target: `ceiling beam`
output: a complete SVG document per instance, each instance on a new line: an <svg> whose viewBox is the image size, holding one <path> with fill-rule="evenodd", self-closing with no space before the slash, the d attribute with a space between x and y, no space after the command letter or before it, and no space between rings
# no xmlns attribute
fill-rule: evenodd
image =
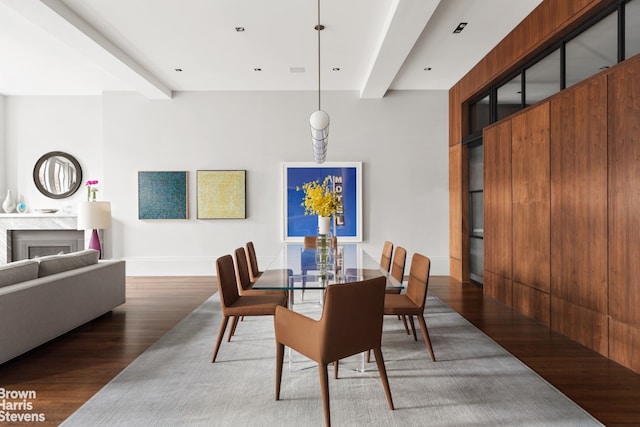
<svg viewBox="0 0 640 427"><path fill-rule="evenodd" d="M134 90L151 99L171 99L172 91L162 82L145 69L76 13L59 0L44 0L36 1L14 0L0 0L4 4L11 8L33 23L37 25L87 57L110 74L126 83Z"/></svg>
<svg viewBox="0 0 640 427"><path fill-rule="evenodd" d="M360 92L361 98L382 98L389 88L441 0L395 0L390 8L385 26L369 67L365 82Z"/></svg>

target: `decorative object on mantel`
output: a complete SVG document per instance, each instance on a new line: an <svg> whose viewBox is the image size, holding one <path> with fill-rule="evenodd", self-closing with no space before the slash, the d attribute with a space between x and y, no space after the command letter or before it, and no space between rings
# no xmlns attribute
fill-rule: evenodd
<svg viewBox="0 0 640 427"><path fill-rule="evenodd" d="M100 182L97 180L90 180L86 182L87 192L87 201L91 201L91 199L96 202L96 194L98 190L98 189L94 186Z"/></svg>
<svg viewBox="0 0 640 427"><path fill-rule="evenodd" d="M330 119L328 113L327 113L321 109L321 74L320 51L320 33L325 27L320 24L320 0L318 0L318 24L313 28L317 31L318 41L318 110L313 112L310 117L310 122L314 161L319 164L324 163L326 157Z"/></svg>
<svg viewBox="0 0 640 427"><path fill-rule="evenodd" d="M58 209L52 208L39 208L35 209L36 214L37 213L51 213L51 214L59 212L58 211Z"/></svg>
<svg viewBox="0 0 640 427"><path fill-rule="evenodd" d="M16 212L21 213L25 213L27 212L27 208L24 202L20 202L17 204L16 211Z"/></svg>
<svg viewBox="0 0 640 427"><path fill-rule="evenodd" d="M6 197L2 204L2 207L5 213L10 213L14 212L16 208L16 204L12 197L11 192L8 188Z"/></svg>
<svg viewBox="0 0 640 427"><path fill-rule="evenodd" d="M91 237L89 243L88 248L98 250L100 253L100 259L102 259L103 255L102 245L100 241L98 230L108 228L111 226L111 207L110 202L102 201L91 201L87 202L82 202L78 204L77 221L77 230L92 230Z"/></svg>

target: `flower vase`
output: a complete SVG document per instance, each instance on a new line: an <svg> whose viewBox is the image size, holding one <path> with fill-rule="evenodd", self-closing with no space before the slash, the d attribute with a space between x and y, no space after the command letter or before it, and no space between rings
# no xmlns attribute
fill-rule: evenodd
<svg viewBox="0 0 640 427"><path fill-rule="evenodd" d="M330 233L331 217L319 216L318 217L318 234L321 235L327 235Z"/></svg>
<svg viewBox="0 0 640 427"><path fill-rule="evenodd" d="M7 194L5 199L2 204L2 207L5 213L10 213L14 212L16 208L16 204L11 195L11 191L7 189Z"/></svg>

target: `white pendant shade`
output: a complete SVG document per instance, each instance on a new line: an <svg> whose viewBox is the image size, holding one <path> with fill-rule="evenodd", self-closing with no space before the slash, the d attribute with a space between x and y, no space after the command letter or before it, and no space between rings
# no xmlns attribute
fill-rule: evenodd
<svg viewBox="0 0 640 427"><path fill-rule="evenodd" d="M77 227L78 230L82 230L103 229L111 227L111 207L110 202L100 201L93 202L82 202L78 204Z"/></svg>
<svg viewBox="0 0 640 427"><path fill-rule="evenodd" d="M330 121L329 115L324 111L318 110L311 114L310 121L313 149L314 161L320 164L325 162L328 142L329 127Z"/></svg>

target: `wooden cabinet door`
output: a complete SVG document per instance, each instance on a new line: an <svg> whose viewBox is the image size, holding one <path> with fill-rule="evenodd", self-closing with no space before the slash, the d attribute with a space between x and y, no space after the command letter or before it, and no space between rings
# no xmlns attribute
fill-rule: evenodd
<svg viewBox="0 0 640 427"><path fill-rule="evenodd" d="M513 117L512 121L512 187L513 209L513 281L536 289L548 294L550 286L550 148L549 125L549 102L545 102Z"/></svg>
<svg viewBox="0 0 640 427"><path fill-rule="evenodd" d="M484 250L485 270L507 278L512 278L512 220L511 151L511 121L507 120L493 126L485 128L483 138L484 160Z"/></svg>
<svg viewBox="0 0 640 427"><path fill-rule="evenodd" d="M606 75L584 84L580 84L564 91L551 100L551 166L551 292L553 296L601 313L607 314L607 158Z"/></svg>
<svg viewBox="0 0 640 427"><path fill-rule="evenodd" d="M640 61L636 61L609 74L608 88L609 148L609 314L615 319L640 328L640 152Z"/></svg>

